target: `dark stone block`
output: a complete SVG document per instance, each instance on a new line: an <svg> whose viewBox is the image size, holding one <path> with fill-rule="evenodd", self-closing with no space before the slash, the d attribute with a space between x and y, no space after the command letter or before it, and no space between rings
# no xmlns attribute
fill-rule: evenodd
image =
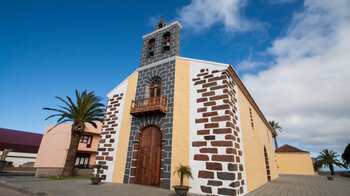
<svg viewBox="0 0 350 196"><path fill-rule="evenodd" d="M235 188L240 186L240 182L238 181L234 181L236 182L232 182L229 186Z"/></svg>
<svg viewBox="0 0 350 196"><path fill-rule="evenodd" d="M222 180L235 180L235 174L233 173L221 172L217 172L217 177Z"/></svg>
<svg viewBox="0 0 350 196"><path fill-rule="evenodd" d="M205 186L201 186L201 191L205 193L212 193L212 188L210 187Z"/></svg>
<svg viewBox="0 0 350 196"><path fill-rule="evenodd" d="M225 195L236 196L237 194L236 190L232 189L223 188L219 188L218 190L218 194Z"/></svg>
<svg viewBox="0 0 350 196"><path fill-rule="evenodd" d="M237 164L233 164L229 163L228 166L228 170L231 171L237 171L238 169L238 168Z"/></svg>
<svg viewBox="0 0 350 196"><path fill-rule="evenodd" d="M223 183L220 181L209 180L207 184L207 185L216 186L221 186Z"/></svg>

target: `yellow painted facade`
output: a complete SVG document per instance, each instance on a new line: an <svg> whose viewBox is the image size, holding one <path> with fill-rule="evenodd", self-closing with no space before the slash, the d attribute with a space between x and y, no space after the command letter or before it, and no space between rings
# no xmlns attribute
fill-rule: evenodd
<svg viewBox="0 0 350 196"><path fill-rule="evenodd" d="M124 175L126 160L127 157L128 143L130 135L131 123L132 117L130 114L131 103L133 98L135 97L137 82L138 76L138 72L135 72L128 78L127 83L127 89L125 95L125 101L123 110L122 119L119 136L119 138L123 138L124 139L119 139L118 142L115 159L115 164L113 173L112 182L123 183L123 179Z"/></svg>
<svg viewBox="0 0 350 196"><path fill-rule="evenodd" d="M314 175L315 173L313 169L313 166L311 158L310 153L307 152L303 153L299 152L297 153L277 152L276 154L276 158L278 166L279 172L281 174L285 174L306 175Z"/></svg>
<svg viewBox="0 0 350 196"><path fill-rule="evenodd" d="M237 89L241 127L243 143L243 149L245 164L245 168L248 192L249 192L268 182L267 177L267 173L265 163L264 148L265 146L268 154L271 178L272 180L278 177L277 166L276 167L275 154L273 144L272 136L268 128L268 127L260 117L241 89L238 87ZM249 108L251 109L254 127L252 127L251 122L250 112Z"/></svg>
<svg viewBox="0 0 350 196"><path fill-rule="evenodd" d="M172 158L171 167L172 175L174 171L180 164L185 165L189 165L189 129L190 95L190 61L188 60L177 58L175 66L175 79L174 102L173 125L172 153ZM176 175L171 177L171 187L180 184L180 178ZM184 185L188 185L188 180L186 177L184 180Z"/></svg>

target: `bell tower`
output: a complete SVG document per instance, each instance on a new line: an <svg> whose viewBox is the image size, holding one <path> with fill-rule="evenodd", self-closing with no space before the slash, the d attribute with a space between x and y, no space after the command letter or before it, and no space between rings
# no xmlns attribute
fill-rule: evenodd
<svg viewBox="0 0 350 196"><path fill-rule="evenodd" d="M181 30L182 26L177 21L169 24L164 20L162 15L161 20L156 24L154 31L148 34L143 36L143 44L141 58L140 67L171 57L180 55L180 48Z"/></svg>

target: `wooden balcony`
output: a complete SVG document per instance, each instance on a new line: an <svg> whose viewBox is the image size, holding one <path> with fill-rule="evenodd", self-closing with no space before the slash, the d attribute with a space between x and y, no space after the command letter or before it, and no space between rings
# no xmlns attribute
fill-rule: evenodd
<svg viewBox="0 0 350 196"><path fill-rule="evenodd" d="M134 116L141 116L159 113L167 114L167 109L168 101L166 97L162 96L157 96L159 97L155 97L139 100L132 100L130 114Z"/></svg>

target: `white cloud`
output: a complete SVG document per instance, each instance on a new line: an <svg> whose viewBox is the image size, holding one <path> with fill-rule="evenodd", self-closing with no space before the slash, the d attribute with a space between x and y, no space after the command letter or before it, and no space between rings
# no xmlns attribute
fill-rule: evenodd
<svg viewBox="0 0 350 196"><path fill-rule="evenodd" d="M254 97L268 119L278 121L284 128L278 139L280 143L297 143L306 150L318 152L325 148L329 148L338 152L342 153L350 139L350 22L350 1L346 0L329 1L325 0L305 0L303 11L294 15L292 23L287 31L286 35L274 41L272 47L267 51L276 57L274 65L267 70L261 72L256 75L247 74L243 76L243 81Z"/></svg>
<svg viewBox="0 0 350 196"><path fill-rule="evenodd" d="M179 9L178 12L179 16L178 20L185 26L191 28L196 32L209 28L215 25L220 24L224 25L225 31L247 31L252 29L253 23L245 18L241 15L240 10L245 4L245 0L192 0L190 4Z"/></svg>

